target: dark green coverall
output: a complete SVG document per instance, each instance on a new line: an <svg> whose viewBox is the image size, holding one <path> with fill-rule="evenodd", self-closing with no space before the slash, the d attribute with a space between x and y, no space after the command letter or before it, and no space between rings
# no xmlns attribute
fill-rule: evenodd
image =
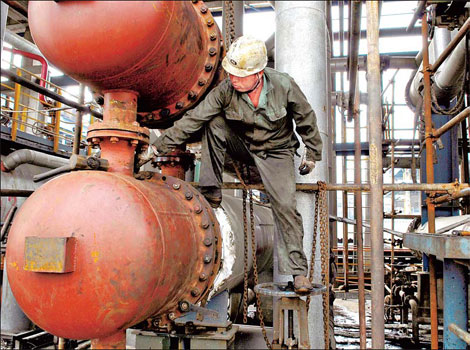
<svg viewBox="0 0 470 350"><path fill-rule="evenodd" d="M307 262L303 249L303 227L301 215L296 209L294 155L300 143L294 133L294 120L296 131L301 137L307 149L307 160L321 161L322 142L316 123L316 116L305 96L295 82L288 74L265 68L263 77L264 82L258 107L255 108L247 93L236 92L228 78L212 90L196 108L188 112L159 138L154 144L159 152L165 153L170 151L176 146L183 144L195 133L203 128L201 173L199 185L202 193L204 188L220 188L226 152L234 159L255 164L260 174L272 207L274 219L280 232L278 242L279 273L286 275L307 275Z"/></svg>

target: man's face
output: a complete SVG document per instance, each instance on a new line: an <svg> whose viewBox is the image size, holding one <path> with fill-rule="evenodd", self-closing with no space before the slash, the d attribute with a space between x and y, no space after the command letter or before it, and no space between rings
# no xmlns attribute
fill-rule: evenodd
<svg viewBox="0 0 470 350"><path fill-rule="evenodd" d="M250 75L245 77L238 77L231 74L229 74L229 77L234 88L239 92L245 92L250 90L254 87L257 82L258 78L257 76L258 74L261 79L263 72L258 72L260 73Z"/></svg>

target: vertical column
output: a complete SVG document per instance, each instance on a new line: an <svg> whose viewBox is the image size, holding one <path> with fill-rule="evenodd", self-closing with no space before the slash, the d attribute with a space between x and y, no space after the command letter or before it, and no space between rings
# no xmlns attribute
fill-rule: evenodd
<svg viewBox="0 0 470 350"><path fill-rule="evenodd" d="M463 330L467 330L468 314L468 271L467 267L456 263L451 259L444 259L444 281L443 283L444 287L444 349L465 349L467 345L464 341L451 332L448 327L452 322Z"/></svg>
<svg viewBox="0 0 470 350"><path fill-rule="evenodd" d="M326 2L320 1L278 1L276 5L276 36L275 54L276 70L289 73L296 81L306 96L317 116L317 122L324 146L323 148L322 161L318 162L313 172L307 176L298 176L296 182L306 182L327 181L328 177L327 150L328 141L327 106L326 28ZM304 224L304 245L307 258L310 259L313 234L314 202L312 194L298 193L297 198L298 209L302 216ZM309 325L310 347L315 348L322 348L324 344L323 337L317 335L323 334L323 325L322 318L318 316L322 309L321 297L312 297L309 318ZM320 249L317 249L316 254L314 281L319 283L321 270L320 257ZM276 269L274 279L280 281ZM296 159L296 168L299 164L299 159ZM302 145L300 151L304 151ZM320 242L319 236L316 241Z"/></svg>
<svg viewBox="0 0 470 350"><path fill-rule="evenodd" d="M0 50L3 49L3 43L6 29L6 25L8 13L9 6L6 3L2 2L1 3L1 15L0 13L1 18L0 22L1 36L1 43Z"/></svg>
<svg viewBox="0 0 470 350"><path fill-rule="evenodd" d="M370 207L371 244L372 261L371 265L372 305L372 348L384 348L384 264L383 227L383 197L382 132L381 86L379 45L379 2L375 0L366 2L367 10L367 37L368 53L367 57L368 91L368 115L370 148L369 153L369 175L371 190L371 201L374 205Z"/></svg>

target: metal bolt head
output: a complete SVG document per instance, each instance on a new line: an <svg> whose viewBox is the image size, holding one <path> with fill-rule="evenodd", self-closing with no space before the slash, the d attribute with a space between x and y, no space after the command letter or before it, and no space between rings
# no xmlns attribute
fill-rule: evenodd
<svg viewBox="0 0 470 350"><path fill-rule="evenodd" d="M205 70L206 72L210 72L213 68L213 65L211 64L206 64L205 66Z"/></svg>
<svg viewBox="0 0 470 350"><path fill-rule="evenodd" d="M162 118L167 118L170 114L170 110L166 108L162 109L159 113Z"/></svg>
<svg viewBox="0 0 470 350"><path fill-rule="evenodd" d="M212 260L212 257L209 255L205 255L203 259L203 260L205 264L209 264Z"/></svg>
<svg viewBox="0 0 470 350"><path fill-rule="evenodd" d="M211 32L213 33L210 33L210 39L211 41L215 41L217 38L217 34L215 32Z"/></svg>
<svg viewBox="0 0 470 350"><path fill-rule="evenodd" d="M132 146L137 146L139 142L138 140L131 140L130 143Z"/></svg>
<svg viewBox="0 0 470 350"><path fill-rule="evenodd" d="M96 137L92 138L92 140L91 140L93 144L99 144L100 143L100 139L98 138L94 138Z"/></svg>
<svg viewBox="0 0 470 350"><path fill-rule="evenodd" d="M197 93L195 91L191 90L188 94L188 98L191 100L195 100L197 96Z"/></svg>
<svg viewBox="0 0 470 350"><path fill-rule="evenodd" d="M206 6L202 6L204 7L201 7L200 12L204 14L207 13L208 9Z"/></svg>
<svg viewBox="0 0 470 350"><path fill-rule="evenodd" d="M216 48L212 47L209 49L209 55L211 56L215 56L217 52Z"/></svg>
<svg viewBox="0 0 470 350"><path fill-rule="evenodd" d="M208 278L207 274L203 272L199 275L199 280L202 281L206 281Z"/></svg>
<svg viewBox="0 0 470 350"><path fill-rule="evenodd" d="M209 228L209 223L208 222L204 222L202 225L203 228L205 229Z"/></svg>
<svg viewBox="0 0 470 350"><path fill-rule="evenodd" d="M183 312L185 312L189 310L190 306L188 302L183 300L179 302L179 309Z"/></svg>
<svg viewBox="0 0 470 350"><path fill-rule="evenodd" d="M208 247L212 245L212 239L210 237L206 237L203 241L204 245Z"/></svg>
<svg viewBox="0 0 470 350"><path fill-rule="evenodd" d="M175 313L169 313L168 315L168 319L172 320L176 319L176 317Z"/></svg>
<svg viewBox="0 0 470 350"><path fill-rule="evenodd" d="M208 81L202 78L201 77L198 81L198 85L200 86L204 86L207 82Z"/></svg>
<svg viewBox="0 0 470 350"><path fill-rule="evenodd" d="M175 106L176 109L182 109L184 107L184 103L182 101L178 101Z"/></svg>
<svg viewBox="0 0 470 350"><path fill-rule="evenodd" d="M207 26L210 27L214 24L214 23L213 19L208 19L206 22Z"/></svg>
<svg viewBox="0 0 470 350"><path fill-rule="evenodd" d="M179 186L181 185L176 183L174 184L173 185L173 189L178 190L179 190L181 186Z"/></svg>
<svg viewBox="0 0 470 350"><path fill-rule="evenodd" d="M110 142L113 143L117 143L119 140L119 138L117 137L110 137Z"/></svg>
<svg viewBox="0 0 470 350"><path fill-rule="evenodd" d="M192 0L192 3L196 4L198 1L199 0Z"/></svg>
<svg viewBox="0 0 470 350"><path fill-rule="evenodd" d="M200 214L202 211L202 210L201 206L198 205L194 207L194 210L196 214Z"/></svg>
<svg viewBox="0 0 470 350"><path fill-rule="evenodd" d="M194 297L196 297L200 295L200 292L198 288L195 288L191 290L191 295Z"/></svg>
<svg viewBox="0 0 470 350"><path fill-rule="evenodd" d="M193 197L193 196L192 192L189 192L189 191L185 193L185 197L187 200L191 200Z"/></svg>

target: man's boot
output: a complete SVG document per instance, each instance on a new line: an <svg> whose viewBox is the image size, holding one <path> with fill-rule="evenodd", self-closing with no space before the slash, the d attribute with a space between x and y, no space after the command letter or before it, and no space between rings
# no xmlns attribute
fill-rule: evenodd
<svg viewBox="0 0 470 350"><path fill-rule="evenodd" d="M297 293L308 293L313 290L313 286L309 280L306 276L298 275L294 277L294 291Z"/></svg>

